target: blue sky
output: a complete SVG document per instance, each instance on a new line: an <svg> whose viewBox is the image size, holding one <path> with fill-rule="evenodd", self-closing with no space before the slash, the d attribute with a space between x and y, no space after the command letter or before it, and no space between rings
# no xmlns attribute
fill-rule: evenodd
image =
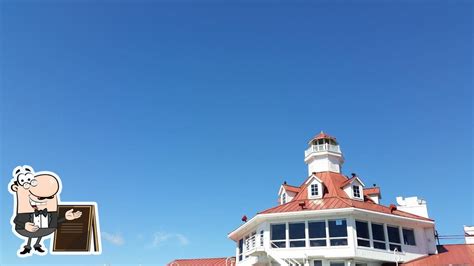
<svg viewBox="0 0 474 266"><path fill-rule="evenodd" d="M3 1L1 5L1 136L1 236L1 264L11 264L118 263L164 264L175 258L185 258L233 255L235 244L226 238L228 232L238 226L242 215L252 216L257 212L276 204L277 191L281 183L300 184L306 176L303 152L310 137L322 130L338 137L346 159L344 173L356 172L367 183L381 185L384 204L394 203L396 196L419 196L427 200L430 214L436 221L439 234L462 234L462 225L474 223L472 155L472 5L465 1L381 1L352 1L274 2L262 1L252 4L248 1L191 3L106 1L94 4L90 1L61 2L57 1ZM62 201L98 201L102 230L111 237L104 239L103 255L90 257L35 256L22 260L15 257L22 242L10 232L12 197L7 191L11 170L19 164L30 164L37 170L49 170L58 173L63 181Z"/></svg>

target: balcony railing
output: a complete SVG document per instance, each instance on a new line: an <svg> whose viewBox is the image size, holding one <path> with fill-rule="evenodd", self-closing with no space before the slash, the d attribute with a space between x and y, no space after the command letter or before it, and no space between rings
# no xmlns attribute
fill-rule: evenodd
<svg viewBox="0 0 474 266"><path fill-rule="evenodd" d="M260 250L263 249L263 238L257 235L252 235L252 236L246 239L245 240L245 248L244 252L245 254L249 254Z"/></svg>
<svg viewBox="0 0 474 266"><path fill-rule="evenodd" d="M341 151L339 145L334 145L326 143L325 144L313 145L310 146L305 152L305 156L307 156L312 153L315 152L327 151L340 153Z"/></svg>

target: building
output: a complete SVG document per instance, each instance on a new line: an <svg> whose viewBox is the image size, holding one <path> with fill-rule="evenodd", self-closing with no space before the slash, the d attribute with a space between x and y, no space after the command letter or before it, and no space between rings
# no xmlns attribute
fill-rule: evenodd
<svg viewBox="0 0 474 266"><path fill-rule="evenodd" d="M228 237L236 243L235 266L270 265L292 266L296 265L315 266L353 266L398 265L404 263L410 263L404 265L448 265L432 263L449 261L451 256L463 251L471 251L455 263L469 265L470 260L474 260L473 245L437 246L435 235L435 221L429 218L426 201L416 197L396 198L397 205L384 206L380 204L382 195L379 187L368 187L355 173L348 177L342 174L344 157L336 138L322 132L309 141L304 160L308 167L308 177L296 186L283 183L278 191L278 205L260 212L230 233ZM474 234L471 228L466 229L466 239ZM427 264L422 260L431 260ZM221 265L234 265L226 263Z"/></svg>

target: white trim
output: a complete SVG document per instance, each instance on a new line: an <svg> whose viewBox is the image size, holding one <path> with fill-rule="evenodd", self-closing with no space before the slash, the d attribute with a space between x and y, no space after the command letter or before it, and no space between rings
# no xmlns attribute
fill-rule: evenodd
<svg viewBox="0 0 474 266"><path fill-rule="evenodd" d="M315 178L319 183L323 183L323 181L317 177L317 175L313 173L313 174L310 175L308 179L305 183L306 184L307 184L314 180Z"/></svg>
<svg viewBox="0 0 474 266"><path fill-rule="evenodd" d="M357 175L356 177L354 177L350 179L351 181L342 187L344 188L351 184L356 180L364 187L365 187L365 185Z"/></svg>

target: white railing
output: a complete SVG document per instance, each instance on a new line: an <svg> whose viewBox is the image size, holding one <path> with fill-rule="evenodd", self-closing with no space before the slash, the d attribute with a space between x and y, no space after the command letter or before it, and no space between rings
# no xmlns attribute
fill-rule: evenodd
<svg viewBox="0 0 474 266"><path fill-rule="evenodd" d="M339 145L333 145L326 143L327 144L311 145L305 152L305 156L307 156L312 153L314 152L327 151L336 152L341 153Z"/></svg>
<svg viewBox="0 0 474 266"><path fill-rule="evenodd" d="M246 239L245 242L245 252L246 254L250 253L254 251L259 247L263 247L263 241L261 241L258 239L256 238L261 238L256 235L252 235L252 236Z"/></svg>

